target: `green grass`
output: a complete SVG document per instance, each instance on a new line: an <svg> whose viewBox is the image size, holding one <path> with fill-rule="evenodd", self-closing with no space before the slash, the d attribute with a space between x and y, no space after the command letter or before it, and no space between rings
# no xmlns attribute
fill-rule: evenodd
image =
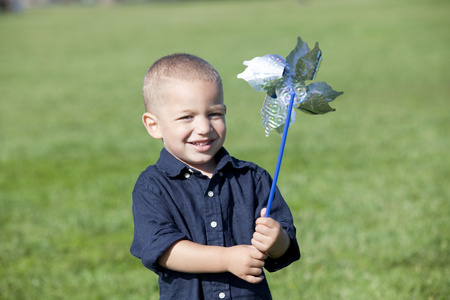
<svg viewBox="0 0 450 300"><path fill-rule="evenodd" d="M310 116L299 113L289 135L278 185L294 213L303 258L282 271L267 275L275 299L446 299L450 293L450 208L449 109L450 47L448 1L386 0L303 1L281 0L277 1L229 1L141 4L106 7L52 6L30 10L18 15L0 13L0 299L158 299L157 278L128 253L132 238L131 191L138 174L157 159L162 144L148 137L140 121L143 110L140 91L143 75L152 62L163 55L175 52L190 52L209 60L222 74L228 111L227 119L228 131L226 147L236 157L254 161L273 173L280 139L275 133L266 139L258 115L265 94L255 92L236 75L244 70L243 61L270 53L285 56L294 48L298 34L311 45L318 41L323 52L323 61L316 80L326 82L345 94L330 104L338 110L325 116Z"/></svg>

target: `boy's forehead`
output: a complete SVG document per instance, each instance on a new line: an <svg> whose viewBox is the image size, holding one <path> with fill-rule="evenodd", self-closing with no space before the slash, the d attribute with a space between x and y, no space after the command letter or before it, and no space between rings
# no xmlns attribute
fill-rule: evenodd
<svg viewBox="0 0 450 300"><path fill-rule="evenodd" d="M205 84L213 86L216 85L218 94L223 95L222 86L220 83L199 79L191 80L181 79L171 78L165 88L169 91L175 87L182 86L184 87L182 88L189 88L190 85L194 88L195 88L200 84Z"/></svg>
<svg viewBox="0 0 450 300"><path fill-rule="evenodd" d="M211 97L212 103L209 105L218 106L224 106L224 103L222 87L219 83L203 80L196 80L194 81L178 79L171 79L169 84L165 85L165 91L161 100L161 104L167 104L163 106L177 105L178 106L183 103L184 105L195 104L199 98L202 98L203 90L208 96L204 96L208 98ZM216 87L211 89L214 85ZM192 89L189 88L192 86ZM198 99L197 96L200 96Z"/></svg>

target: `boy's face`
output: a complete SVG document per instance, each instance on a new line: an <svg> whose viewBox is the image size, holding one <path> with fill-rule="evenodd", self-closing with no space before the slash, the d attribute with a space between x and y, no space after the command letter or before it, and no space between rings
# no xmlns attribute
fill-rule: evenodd
<svg viewBox="0 0 450 300"><path fill-rule="evenodd" d="M149 132L154 138L163 139L164 146L174 156L185 163L207 174L212 174L216 166L214 156L223 145L225 140L226 132L225 118L226 108L223 103L223 96L216 83L200 81L190 82L177 80L174 84L169 87L164 99L164 103L159 106L155 114L147 113L143 116L144 124Z"/></svg>

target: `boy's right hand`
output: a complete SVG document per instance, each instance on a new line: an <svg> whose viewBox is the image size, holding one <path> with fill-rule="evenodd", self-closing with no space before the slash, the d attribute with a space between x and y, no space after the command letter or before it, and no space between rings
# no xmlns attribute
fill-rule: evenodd
<svg viewBox="0 0 450 300"><path fill-rule="evenodd" d="M231 247L224 248L224 257L223 255L224 262L227 267L228 271L240 278L250 283L256 284L261 282L264 278L262 274L262 269L264 265L267 254L261 252L252 245L239 245Z"/></svg>

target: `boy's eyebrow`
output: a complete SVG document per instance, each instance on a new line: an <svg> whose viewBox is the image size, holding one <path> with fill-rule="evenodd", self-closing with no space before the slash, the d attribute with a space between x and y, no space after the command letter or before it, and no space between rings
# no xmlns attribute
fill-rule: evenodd
<svg viewBox="0 0 450 300"><path fill-rule="evenodd" d="M218 110L216 109L224 110L226 106L223 104L216 104L208 107L208 110ZM195 109L191 109L187 108L177 112L180 114L185 114L194 113L195 111Z"/></svg>
<svg viewBox="0 0 450 300"><path fill-rule="evenodd" d="M186 109L176 112L176 114L190 114L194 113L194 110L190 109Z"/></svg>
<svg viewBox="0 0 450 300"><path fill-rule="evenodd" d="M224 109L225 107L225 105L223 104L215 104L217 105L213 105L209 108L214 109L218 109L216 108Z"/></svg>

